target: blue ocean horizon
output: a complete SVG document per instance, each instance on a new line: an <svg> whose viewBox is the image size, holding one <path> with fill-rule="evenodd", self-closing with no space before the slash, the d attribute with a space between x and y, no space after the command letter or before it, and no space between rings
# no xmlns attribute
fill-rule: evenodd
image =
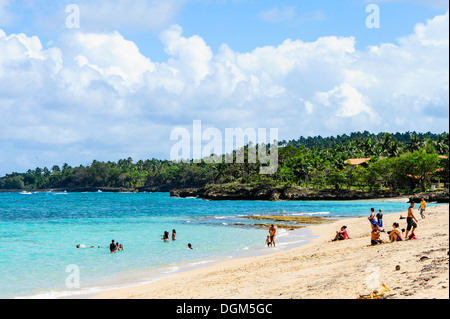
<svg viewBox="0 0 450 319"><path fill-rule="evenodd" d="M193 198L184 199L171 197L167 193L27 193L0 193L0 298L62 298L93 295L103 290L149 282L173 275L177 272L206 265L228 259L283 250L307 243L313 238L307 229L291 231L279 229L276 248L269 248L264 244L269 230L245 225L254 222L242 217L248 215L274 215L321 216L334 219L369 216L370 208L382 209L385 214L407 211L408 204L402 200L326 201L209 201ZM79 287L72 287L66 283L74 266L79 272ZM111 254L108 247L112 239L123 245L125 250ZM171 233L174 228L177 234L177 240L165 242L161 239L165 230ZM192 243L193 251L187 248L188 243Z"/></svg>

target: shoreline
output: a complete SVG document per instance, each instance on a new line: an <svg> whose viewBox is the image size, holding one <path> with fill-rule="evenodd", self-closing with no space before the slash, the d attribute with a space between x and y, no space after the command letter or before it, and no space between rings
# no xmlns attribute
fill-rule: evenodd
<svg viewBox="0 0 450 319"><path fill-rule="evenodd" d="M221 262L196 269L180 272L169 278L158 280L157 285L153 283L114 290L105 291L92 297L94 299L292 299L355 299L372 291L367 284L374 275L378 285L384 284L392 290L388 298L428 298L449 299L448 267L449 205L443 204L428 208L427 219L419 220L417 232L418 239L375 246L370 246L370 228L367 218L363 217L340 220L333 223L313 226L307 228L315 238L308 243L288 250L266 254L262 256L245 257ZM329 242L343 222L348 226L349 235L352 239L339 242ZM384 225L389 230L393 222L400 222L403 229L404 220L399 220L399 216L405 216L406 212L385 215ZM386 241L387 235L382 233L382 239ZM401 266L399 272L395 269L397 265ZM195 292L190 288L195 285Z"/></svg>
<svg viewBox="0 0 450 319"><path fill-rule="evenodd" d="M427 202L449 203L449 194L447 189L419 193L390 191L388 190L380 190L366 191L350 189L323 189L317 190L296 186L291 186L287 185L281 186L267 186L263 185L257 186L250 185L222 184L220 185L208 185L202 188L190 188L172 189L169 196L182 198L195 197L207 200L221 201L226 200L246 200L250 201L254 200L271 201L337 201L360 200L370 200L382 198L388 199L391 198L406 197L416 202L420 202L421 197L424 197Z"/></svg>
<svg viewBox="0 0 450 319"><path fill-rule="evenodd" d="M291 249L300 247L309 243L317 237L306 228L291 230L280 230L283 234L278 238L287 237L287 241L278 242L276 251L274 248L267 248L265 244L260 245L240 250L224 255L219 255L182 262L170 265L159 266L145 270L140 270L141 276L139 280L135 275L131 281L130 278L116 284L83 288L81 291L69 292L63 292L55 299L95 299L98 295L112 291L124 289L131 289L156 283L190 271L195 271L221 264L247 258L262 257L274 254L285 252ZM52 297L52 294L45 293L41 295Z"/></svg>
<svg viewBox="0 0 450 319"><path fill-rule="evenodd" d="M104 187L90 188L68 188L25 190L10 190L0 189L0 193L20 193L24 192L35 193L109 193L134 193L138 194L151 193L168 193L170 197L183 198L197 198L209 201L295 201L350 201L373 200L400 200L405 198L418 204L423 196L427 202L441 203L449 203L449 195L448 190L442 190L430 191L419 193L404 193L376 191L373 192L341 190L337 191L331 190L317 190L319 191L306 190L296 187L288 187L280 189L276 188L267 188L248 190L242 188L237 191L222 190L215 192L206 191L202 188L165 189L155 188L143 188L139 189L129 188L114 188Z"/></svg>

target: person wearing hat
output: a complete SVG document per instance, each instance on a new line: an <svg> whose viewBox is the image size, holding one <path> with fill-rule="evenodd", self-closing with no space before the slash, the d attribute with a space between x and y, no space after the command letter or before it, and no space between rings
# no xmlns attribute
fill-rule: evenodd
<svg viewBox="0 0 450 319"><path fill-rule="evenodd" d="M383 227L383 214L381 209L379 209L379 213L376 215L378 224L381 226L379 227Z"/></svg>

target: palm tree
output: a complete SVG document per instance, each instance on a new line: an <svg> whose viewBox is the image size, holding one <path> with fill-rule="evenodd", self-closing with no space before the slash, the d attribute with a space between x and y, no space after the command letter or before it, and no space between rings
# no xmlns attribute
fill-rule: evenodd
<svg viewBox="0 0 450 319"><path fill-rule="evenodd" d="M407 146L409 151L412 152L420 150L423 147L424 143L423 139L419 138L419 137L415 132L411 135L410 136L410 141Z"/></svg>
<svg viewBox="0 0 450 319"><path fill-rule="evenodd" d="M445 155L449 153L449 144L448 146L449 140L449 134L441 134L438 136L438 140L434 142L434 146L439 155Z"/></svg>
<svg viewBox="0 0 450 319"><path fill-rule="evenodd" d="M386 133L383 138L382 145L383 152L386 156L391 157L398 157L401 151L400 143L390 134Z"/></svg>

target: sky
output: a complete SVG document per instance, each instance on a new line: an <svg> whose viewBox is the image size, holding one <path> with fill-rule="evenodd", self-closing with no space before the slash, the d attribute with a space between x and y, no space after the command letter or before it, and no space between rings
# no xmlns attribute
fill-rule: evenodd
<svg viewBox="0 0 450 319"><path fill-rule="evenodd" d="M223 132L228 128L278 128L278 140L296 139L302 136L335 136L358 131L381 132L449 132L449 23L448 0L348 0L330 1L216 0L73 0L0 0L0 175L67 163L72 166L89 165L93 160L110 161L131 157L136 161L152 158L168 159L175 142L169 138L175 129L185 128L191 131L194 121L201 121L202 129L215 128Z"/></svg>

